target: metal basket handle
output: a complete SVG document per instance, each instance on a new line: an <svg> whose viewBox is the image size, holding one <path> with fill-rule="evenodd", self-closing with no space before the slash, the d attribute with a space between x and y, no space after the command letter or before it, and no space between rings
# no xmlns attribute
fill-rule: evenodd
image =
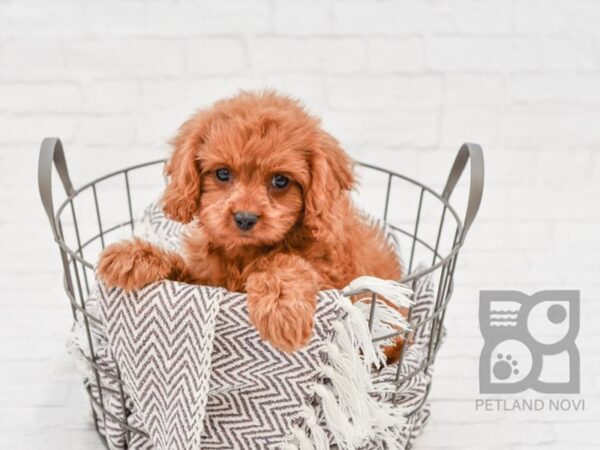
<svg viewBox="0 0 600 450"><path fill-rule="evenodd" d="M73 195L74 191L67 167L62 144L59 138L48 138L43 139L41 145L38 166L38 187L42 203L48 217L55 240L59 240L59 235L54 216L54 208L52 190L52 165L54 164L61 180L67 196Z"/></svg>
<svg viewBox="0 0 600 450"><path fill-rule="evenodd" d="M481 203L484 183L484 161L482 148L478 144L470 143L464 143L459 150L449 174L442 196L445 200L449 200L459 179L460 179L468 161L470 160L471 174L468 200L461 237L461 242L463 242L471 226L477 215Z"/></svg>

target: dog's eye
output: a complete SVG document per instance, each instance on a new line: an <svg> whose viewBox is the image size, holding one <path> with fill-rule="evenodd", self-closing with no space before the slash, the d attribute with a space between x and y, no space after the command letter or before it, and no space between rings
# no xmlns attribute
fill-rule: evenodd
<svg viewBox="0 0 600 450"><path fill-rule="evenodd" d="M225 182L230 180L231 175L229 169L225 168L219 168L221 169L217 169L215 173L218 180Z"/></svg>
<svg viewBox="0 0 600 450"><path fill-rule="evenodd" d="M275 175L272 180L272 186L278 189L282 189L286 187L287 186L289 182L289 178L283 175Z"/></svg>

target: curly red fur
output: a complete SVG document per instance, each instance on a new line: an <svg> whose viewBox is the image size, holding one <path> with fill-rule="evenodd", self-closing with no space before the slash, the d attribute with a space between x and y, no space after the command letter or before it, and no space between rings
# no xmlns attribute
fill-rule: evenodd
<svg viewBox="0 0 600 450"><path fill-rule="evenodd" d="M168 217L184 223L196 220L184 238L185 254L183 259L138 241L117 244L105 250L97 271L106 284L133 289L164 278L225 287L230 290L247 292L250 319L262 337L281 350L294 351L308 342L312 333L317 290L343 287L358 276L371 275L386 279L400 279L401 270L394 251L386 242L379 229L368 225L355 209L348 194L354 183L351 161L335 139L321 128L319 119L307 113L298 101L268 91L261 93L241 93L235 97L218 102L211 109L200 111L185 122L172 142L174 151L165 171L170 179L163 198L163 208ZM233 216L236 211L250 211L259 218L255 226L245 231L236 226ZM270 184L275 175L284 175L290 182L282 190ZM230 172L231 179L222 182L215 174L224 167Z"/></svg>

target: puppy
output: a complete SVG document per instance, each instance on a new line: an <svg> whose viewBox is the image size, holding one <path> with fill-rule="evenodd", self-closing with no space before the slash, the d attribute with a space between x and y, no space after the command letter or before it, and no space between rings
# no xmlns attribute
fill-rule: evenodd
<svg viewBox="0 0 600 450"><path fill-rule="evenodd" d="M162 201L164 212L169 218L182 223L193 222L185 236L183 256L163 250L137 239L111 245L102 253L97 272L105 284L131 290L165 279L223 287L229 290L246 292L250 319L262 338L280 350L292 352L307 344L312 334L317 292L325 289L342 288L358 276L370 275L385 279L400 279L401 269L396 256L378 228L368 225L353 206L349 195L354 183L351 161L334 138L321 128L319 119L308 114L298 102L270 91L258 93L243 92L194 115L182 125L172 142L173 154L165 169L169 179Z"/></svg>

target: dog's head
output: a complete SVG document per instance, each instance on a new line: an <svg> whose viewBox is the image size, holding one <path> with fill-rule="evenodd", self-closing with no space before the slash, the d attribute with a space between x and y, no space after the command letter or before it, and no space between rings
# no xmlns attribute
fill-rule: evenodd
<svg viewBox="0 0 600 450"><path fill-rule="evenodd" d="M335 139L320 128L319 120L309 115L298 102L272 92L254 93L243 92L235 97L217 102L212 108L198 112L183 124L173 141L174 152L165 170L170 179L163 198L163 208L168 217L185 224L196 218L214 245L229 248L244 246L265 246L279 244L292 229L301 229L314 238L324 238L341 225L334 222L344 219L335 215L337 203L353 185L353 175L350 161Z"/></svg>

